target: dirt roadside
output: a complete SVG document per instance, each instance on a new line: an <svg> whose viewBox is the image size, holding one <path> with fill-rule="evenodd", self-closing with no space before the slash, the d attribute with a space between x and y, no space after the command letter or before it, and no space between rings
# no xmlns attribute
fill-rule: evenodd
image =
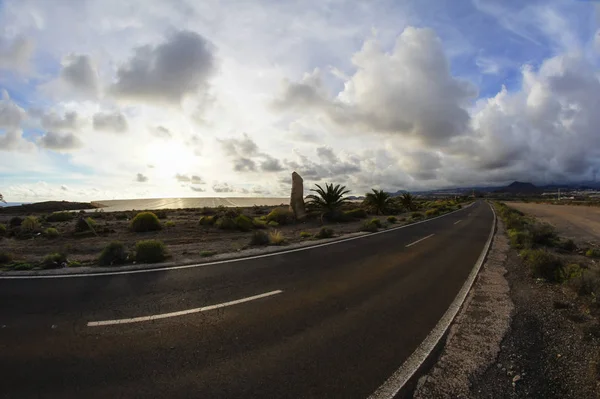
<svg viewBox="0 0 600 399"><path fill-rule="evenodd" d="M451 329L445 346L437 362L429 372L420 379L414 397L425 398L600 398L600 308L594 296L578 296L572 281L557 285L533 278L515 250L509 248L503 224L499 219L499 225L490 254L466 303ZM561 236L575 238L579 242L595 237L593 233L600 225L600 219L590 218L585 222L586 232L576 231L579 219L569 216L572 212L580 216L586 214L587 208L565 209L554 207L549 211L544 204L525 204L528 210L518 206L516 208L555 226ZM582 255L569 255L575 260Z"/></svg>

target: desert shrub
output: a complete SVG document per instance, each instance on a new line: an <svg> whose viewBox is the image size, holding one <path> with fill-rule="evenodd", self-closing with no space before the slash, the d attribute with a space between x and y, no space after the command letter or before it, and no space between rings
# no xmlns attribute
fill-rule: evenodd
<svg viewBox="0 0 600 399"><path fill-rule="evenodd" d="M411 214L411 218L415 219L419 219L423 217L423 214L419 212L412 212Z"/></svg>
<svg viewBox="0 0 600 399"><path fill-rule="evenodd" d="M440 208L432 208L434 209L430 209L425 212L425 216L427 217L431 217L438 216L440 213Z"/></svg>
<svg viewBox="0 0 600 399"><path fill-rule="evenodd" d="M289 209L284 207L279 207L274 209L267 215L266 220L269 222L273 221L279 224L283 225L291 223L294 221L294 216L293 212Z"/></svg>
<svg viewBox="0 0 600 399"><path fill-rule="evenodd" d="M158 210L153 213L157 216L158 219L166 219L167 217L168 216L166 211L164 210Z"/></svg>
<svg viewBox="0 0 600 399"><path fill-rule="evenodd" d="M168 222L167 220L164 224L165 227L170 228L175 227L175 225L176 225L174 221L170 220Z"/></svg>
<svg viewBox="0 0 600 399"><path fill-rule="evenodd" d="M279 225L279 223L273 220L267 223L267 226L272 227L278 227Z"/></svg>
<svg viewBox="0 0 600 399"><path fill-rule="evenodd" d="M200 254L201 257L207 257L214 256L216 253L216 251L204 250L205 251L201 251Z"/></svg>
<svg viewBox="0 0 600 399"><path fill-rule="evenodd" d="M513 212L509 212L504 214L503 220L507 229L523 230L527 223L525 217Z"/></svg>
<svg viewBox="0 0 600 399"><path fill-rule="evenodd" d="M352 218L359 219L363 219L368 217L367 211L366 210L361 208L356 208L358 209L353 209L345 212L346 215Z"/></svg>
<svg viewBox="0 0 600 399"><path fill-rule="evenodd" d="M585 255L588 257L593 258L600 258L600 249L596 248L591 248L587 250Z"/></svg>
<svg viewBox="0 0 600 399"><path fill-rule="evenodd" d="M0 251L0 264L5 264L10 262L13 260L13 256L11 253L3 251Z"/></svg>
<svg viewBox="0 0 600 399"><path fill-rule="evenodd" d="M457 204L456 208L458 209L462 209L462 205L461 204Z"/></svg>
<svg viewBox="0 0 600 399"><path fill-rule="evenodd" d="M35 265L27 262L14 262L9 265L8 265L10 270L20 271L31 270L35 268Z"/></svg>
<svg viewBox="0 0 600 399"><path fill-rule="evenodd" d="M136 243L136 261L144 263L155 263L163 261L167 256L166 248L163 242L159 240L143 240Z"/></svg>
<svg viewBox="0 0 600 399"><path fill-rule="evenodd" d="M129 216L128 215L127 213L118 213L114 215L114 216L116 220L127 220Z"/></svg>
<svg viewBox="0 0 600 399"><path fill-rule="evenodd" d="M88 217L87 218L79 217L76 223L75 227L75 231L77 232L81 232L94 231L96 224L96 223L92 218Z"/></svg>
<svg viewBox="0 0 600 399"><path fill-rule="evenodd" d="M104 248L99 257L98 262L100 265L107 266L117 265L126 263L128 259L128 253L123 243L116 241L110 243Z"/></svg>
<svg viewBox="0 0 600 399"><path fill-rule="evenodd" d="M13 217L9 220L9 226L12 228L21 226L23 219L17 216Z"/></svg>
<svg viewBox="0 0 600 399"><path fill-rule="evenodd" d="M579 295L593 295L596 297L600 296L600 270L585 270L577 281L576 284L578 285L577 290Z"/></svg>
<svg viewBox="0 0 600 399"><path fill-rule="evenodd" d="M216 220L215 225L217 228L225 230L234 230L238 227L237 226L235 222L231 217L225 216L221 216Z"/></svg>
<svg viewBox="0 0 600 399"><path fill-rule="evenodd" d="M557 248L567 252L573 252L577 250L577 246L572 239L567 239L569 240L560 241L556 243Z"/></svg>
<svg viewBox="0 0 600 399"><path fill-rule="evenodd" d="M325 219L329 222L333 222L342 223L349 222L354 220L354 218L348 215L344 212L340 210L332 210L334 211L327 212L322 215L324 220Z"/></svg>
<svg viewBox="0 0 600 399"><path fill-rule="evenodd" d="M527 266L529 266L535 276L543 278L550 282L560 283L564 281L565 272L563 263L559 257L548 251L539 249L522 250L521 255Z"/></svg>
<svg viewBox="0 0 600 399"><path fill-rule="evenodd" d="M532 240L530 234L525 231L520 231L513 229L508 230L508 234L511 246L517 249L524 249L531 248L532 244Z"/></svg>
<svg viewBox="0 0 600 399"><path fill-rule="evenodd" d="M205 226L211 226L215 224L215 217L213 216L201 216L199 220L200 225Z"/></svg>
<svg viewBox="0 0 600 399"><path fill-rule="evenodd" d="M136 215L131 222L131 230L135 232L139 232L156 231L162 228L161 224L158 218L154 213L150 212L141 212Z"/></svg>
<svg viewBox="0 0 600 399"><path fill-rule="evenodd" d="M200 212L200 214L205 215L215 215L217 212L218 211L213 208L209 207L203 207Z"/></svg>
<svg viewBox="0 0 600 399"><path fill-rule="evenodd" d="M49 222L63 222L72 220L74 216L74 214L70 212L66 212L65 211L61 212L55 212L50 214L46 216L46 221Z"/></svg>
<svg viewBox="0 0 600 399"><path fill-rule="evenodd" d="M372 218L369 222L369 223L373 224L379 228L383 227L382 226L382 225L381 221L377 218Z"/></svg>
<svg viewBox="0 0 600 399"><path fill-rule="evenodd" d="M395 223L397 222L397 218L394 216L388 216L387 219L388 222L391 223Z"/></svg>
<svg viewBox="0 0 600 399"><path fill-rule="evenodd" d="M238 229L242 231L250 231L253 229L254 225L252 219L251 219L245 215L241 214L239 214L234 220L235 223Z"/></svg>
<svg viewBox="0 0 600 399"><path fill-rule="evenodd" d="M81 262L77 261L70 261L67 266L71 268L76 268L81 267L84 265Z"/></svg>
<svg viewBox="0 0 600 399"><path fill-rule="evenodd" d="M323 226L315 236L316 238L321 239L332 238L334 235L334 231L330 228L324 227Z"/></svg>
<svg viewBox="0 0 600 399"><path fill-rule="evenodd" d="M44 269L49 269L58 268L68 265L67 255L63 253L53 253L46 256L42 262L40 266Z"/></svg>
<svg viewBox="0 0 600 399"><path fill-rule="evenodd" d="M578 277L582 276L584 270L579 264L575 263L571 263L564 267L563 270L561 278L562 281L568 281Z"/></svg>
<svg viewBox="0 0 600 399"><path fill-rule="evenodd" d="M254 227L255 228L259 229L263 229L267 228L267 222L258 218L254 218L252 222Z"/></svg>
<svg viewBox="0 0 600 399"><path fill-rule="evenodd" d="M2 237L6 235L7 231L6 225L2 224L0 224L0 237Z"/></svg>
<svg viewBox="0 0 600 399"><path fill-rule="evenodd" d="M271 244L275 245L279 245L285 242L285 237L281 231L277 230L274 230L269 232L269 240Z"/></svg>
<svg viewBox="0 0 600 399"><path fill-rule="evenodd" d="M301 233L299 234L301 238L308 238L312 237L312 234L308 232L302 231L303 232L299 232Z"/></svg>
<svg viewBox="0 0 600 399"><path fill-rule="evenodd" d="M365 221L361 227L360 231L370 232L374 232L378 231L380 224L373 222L375 220L379 220L377 219L373 219L369 221Z"/></svg>
<svg viewBox="0 0 600 399"><path fill-rule="evenodd" d="M44 235L49 238L55 238L59 236L60 235L57 229L55 228L48 228L44 230Z"/></svg>
<svg viewBox="0 0 600 399"><path fill-rule="evenodd" d="M258 246L263 245L268 245L270 241L269 236L266 232L261 230L258 230L253 232L250 242L250 245Z"/></svg>
<svg viewBox="0 0 600 399"><path fill-rule="evenodd" d="M531 236L532 242L535 245L539 245L552 246L556 244L557 238L556 232L552 226L548 224L542 223L534 223L528 225L527 228Z"/></svg>
<svg viewBox="0 0 600 399"><path fill-rule="evenodd" d="M37 218L33 216L28 216L22 221L21 226L21 231L28 233L31 233L36 232L40 230L41 226Z"/></svg>

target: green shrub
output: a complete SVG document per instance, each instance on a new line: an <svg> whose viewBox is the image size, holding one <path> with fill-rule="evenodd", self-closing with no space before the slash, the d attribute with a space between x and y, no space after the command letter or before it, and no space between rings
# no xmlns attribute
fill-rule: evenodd
<svg viewBox="0 0 600 399"><path fill-rule="evenodd" d="M166 219L167 217L167 212L164 210L158 210L154 212L158 219Z"/></svg>
<svg viewBox="0 0 600 399"><path fill-rule="evenodd" d="M144 232L161 230L162 226L158 218L154 213L150 212L141 212L136 215L131 222L131 230L135 232Z"/></svg>
<svg viewBox="0 0 600 399"><path fill-rule="evenodd" d="M55 238L59 236L60 235L57 229L55 228L48 228L44 230L44 235L49 238Z"/></svg>
<svg viewBox="0 0 600 399"><path fill-rule="evenodd" d="M58 268L68 265L67 255L63 253L53 253L46 256L42 262L41 267L44 269L49 269Z"/></svg>
<svg viewBox="0 0 600 399"><path fill-rule="evenodd" d="M368 222L374 225L379 228L383 227L381 221L377 218L373 218Z"/></svg>
<svg viewBox="0 0 600 399"><path fill-rule="evenodd" d="M279 245L285 242L285 237L281 231L277 230L274 230L269 232L269 240L271 244L275 245Z"/></svg>
<svg viewBox="0 0 600 399"><path fill-rule="evenodd" d="M24 232L28 233L32 233L36 232L40 230L41 226L37 218L33 216L28 216L22 221L21 226L21 230Z"/></svg>
<svg viewBox="0 0 600 399"><path fill-rule="evenodd" d="M254 228L261 229L266 229L267 227L267 222L258 218L254 218L254 220L252 221Z"/></svg>
<svg viewBox="0 0 600 399"><path fill-rule="evenodd" d="M293 222L295 218L293 213L290 209L283 207L273 209L267 216L266 219L269 222L273 221L279 224L283 225L288 224Z"/></svg>
<svg viewBox="0 0 600 399"><path fill-rule="evenodd" d="M129 216L128 215L127 213L118 213L114 215L114 216L116 220L127 220Z"/></svg>
<svg viewBox="0 0 600 399"><path fill-rule="evenodd" d="M387 219L388 222L393 224L397 222L397 218L394 216L388 216Z"/></svg>
<svg viewBox="0 0 600 399"><path fill-rule="evenodd" d="M78 232L95 231L96 223L92 218L88 217L87 218L79 217L76 223L75 227L75 231Z"/></svg>
<svg viewBox="0 0 600 399"><path fill-rule="evenodd" d="M572 239L568 239L568 240L557 242L556 246L560 249L567 252L573 252L577 250L577 246Z"/></svg>
<svg viewBox="0 0 600 399"><path fill-rule="evenodd" d="M588 257L593 258L600 258L600 249L596 248L591 248L587 250L585 255Z"/></svg>
<svg viewBox="0 0 600 399"><path fill-rule="evenodd" d="M241 214L239 214L234 220L235 223L238 229L242 231L250 231L253 229L254 225L252 219L251 219L245 215Z"/></svg>
<svg viewBox="0 0 600 399"><path fill-rule="evenodd" d="M13 259L13 255L10 253L4 251L0 251L0 264L5 264L11 262Z"/></svg>
<svg viewBox="0 0 600 399"><path fill-rule="evenodd" d="M334 222L343 223L352 221L354 218L346 213L342 211L338 210L333 210L335 211L330 211L323 214L323 218L330 222Z"/></svg>
<svg viewBox="0 0 600 399"><path fill-rule="evenodd" d="M210 257L215 255L216 253L216 251L203 250L205 251L201 251L200 254L201 257Z"/></svg>
<svg viewBox="0 0 600 399"><path fill-rule="evenodd" d="M257 246L264 245L268 245L270 241L269 236L266 232L261 230L258 230L253 232L250 242L250 245Z"/></svg>
<svg viewBox="0 0 600 399"><path fill-rule="evenodd" d="M582 274L580 278L577 282L578 286L578 291L577 289L579 295L594 295L596 298L600 296L600 270L585 270Z"/></svg>
<svg viewBox="0 0 600 399"><path fill-rule="evenodd" d="M35 265L27 262L15 262L9 265L9 269L17 271L20 271L31 270L35 268Z"/></svg>
<svg viewBox="0 0 600 399"><path fill-rule="evenodd" d="M235 222L231 217L225 216L221 216L216 220L215 225L217 228L225 230L234 230L238 227L237 226Z"/></svg>
<svg viewBox="0 0 600 399"><path fill-rule="evenodd" d="M361 228L361 231L368 232L377 232L380 224L372 222L375 220L379 220L377 219L372 219L372 220L364 222Z"/></svg>
<svg viewBox="0 0 600 399"><path fill-rule="evenodd" d="M527 266L529 266L535 276L543 278L550 282L560 283L564 281L565 272L563 263L559 257L545 250L539 249L522 250L521 255Z"/></svg>
<svg viewBox="0 0 600 399"><path fill-rule="evenodd" d="M557 236L555 230L551 225L542 223L534 223L528 225L527 228L531 236L532 241L534 245L554 246L557 240Z"/></svg>
<svg viewBox="0 0 600 399"><path fill-rule="evenodd" d="M98 262L100 265L107 266L117 265L126 263L128 259L128 253L123 243L115 241L108 244L103 250L99 257Z"/></svg>
<svg viewBox="0 0 600 399"><path fill-rule="evenodd" d="M522 216L514 212L509 212L504 215L503 220L507 229L523 230L527 224L527 220Z"/></svg>
<svg viewBox="0 0 600 399"><path fill-rule="evenodd" d="M267 226L272 227L278 227L279 225L279 223L275 221L269 221L267 224Z"/></svg>
<svg viewBox="0 0 600 399"><path fill-rule="evenodd" d="M423 218L423 214L419 212L415 212L411 213L411 218L415 219L419 219Z"/></svg>
<svg viewBox="0 0 600 399"><path fill-rule="evenodd" d="M462 205L461 204L457 204L456 208L458 209L462 209Z"/></svg>
<svg viewBox="0 0 600 399"><path fill-rule="evenodd" d="M70 261L67 266L71 268L76 268L81 267L83 266L81 262L77 261Z"/></svg>
<svg viewBox="0 0 600 399"><path fill-rule="evenodd" d="M61 212L55 212L50 214L46 216L46 221L49 222L63 222L72 220L74 216L74 214L70 212L66 212L65 211Z"/></svg>
<svg viewBox="0 0 600 399"><path fill-rule="evenodd" d="M308 238L312 237L312 234L308 232L303 231L301 232L300 233L300 237L303 238Z"/></svg>
<svg viewBox="0 0 600 399"><path fill-rule="evenodd" d="M345 212L345 215L357 219L363 219L368 217L367 211L366 210L361 208L356 208L358 209L353 209Z"/></svg>
<svg viewBox="0 0 600 399"><path fill-rule="evenodd" d="M211 226L215 224L215 217L213 216L201 216L199 220L200 225L205 226Z"/></svg>
<svg viewBox="0 0 600 399"><path fill-rule="evenodd" d="M582 276L584 270L579 264L575 263L570 263L572 264L569 264L565 267L563 269L562 281L567 281Z"/></svg>
<svg viewBox="0 0 600 399"><path fill-rule="evenodd" d="M428 217L434 217L439 215L440 213L440 212L439 208L432 208L434 209L430 209L425 212L425 216Z"/></svg>
<svg viewBox="0 0 600 399"><path fill-rule="evenodd" d="M176 225L174 221L170 220L168 222L167 220L164 224L165 227L170 228L175 227L175 225Z"/></svg>
<svg viewBox="0 0 600 399"><path fill-rule="evenodd" d="M324 227L323 226L315 236L316 238L321 239L332 238L334 235L334 231L330 228Z"/></svg>
<svg viewBox="0 0 600 399"><path fill-rule="evenodd" d="M2 237L6 235L7 231L6 225L4 224L0 224L0 237Z"/></svg>
<svg viewBox="0 0 600 399"><path fill-rule="evenodd" d="M529 233L525 231L520 231L513 229L508 230L508 234L511 246L517 249L526 249L531 248L533 243L531 237Z"/></svg>
<svg viewBox="0 0 600 399"><path fill-rule="evenodd" d="M22 225L23 219L17 216L13 217L9 220L9 225L11 228L14 227L18 227Z"/></svg>
<svg viewBox="0 0 600 399"><path fill-rule="evenodd" d="M158 240L143 240L136 243L136 261L143 263L155 263L163 261L167 256L166 248L162 241Z"/></svg>

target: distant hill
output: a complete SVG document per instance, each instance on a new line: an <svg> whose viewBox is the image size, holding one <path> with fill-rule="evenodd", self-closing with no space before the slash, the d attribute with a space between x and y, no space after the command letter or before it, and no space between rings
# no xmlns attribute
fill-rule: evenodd
<svg viewBox="0 0 600 399"><path fill-rule="evenodd" d="M99 206L93 203L83 202L55 201L49 201L45 202L41 202L29 204L25 204L14 206L0 207L0 214L16 214L39 213L62 211L68 211L99 208Z"/></svg>
<svg viewBox="0 0 600 399"><path fill-rule="evenodd" d="M540 193L542 190L531 183L527 182L522 182L516 181L503 188L497 190L494 192L501 193L524 194L529 194Z"/></svg>

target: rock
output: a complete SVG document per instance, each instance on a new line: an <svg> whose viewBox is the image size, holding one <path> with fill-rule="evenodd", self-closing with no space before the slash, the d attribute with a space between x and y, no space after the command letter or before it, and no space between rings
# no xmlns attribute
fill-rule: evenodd
<svg viewBox="0 0 600 399"><path fill-rule="evenodd" d="M292 176L292 185L290 203L290 210L294 213L296 220L301 220L305 218L306 214L304 200L303 184L303 180L300 175L293 171Z"/></svg>

